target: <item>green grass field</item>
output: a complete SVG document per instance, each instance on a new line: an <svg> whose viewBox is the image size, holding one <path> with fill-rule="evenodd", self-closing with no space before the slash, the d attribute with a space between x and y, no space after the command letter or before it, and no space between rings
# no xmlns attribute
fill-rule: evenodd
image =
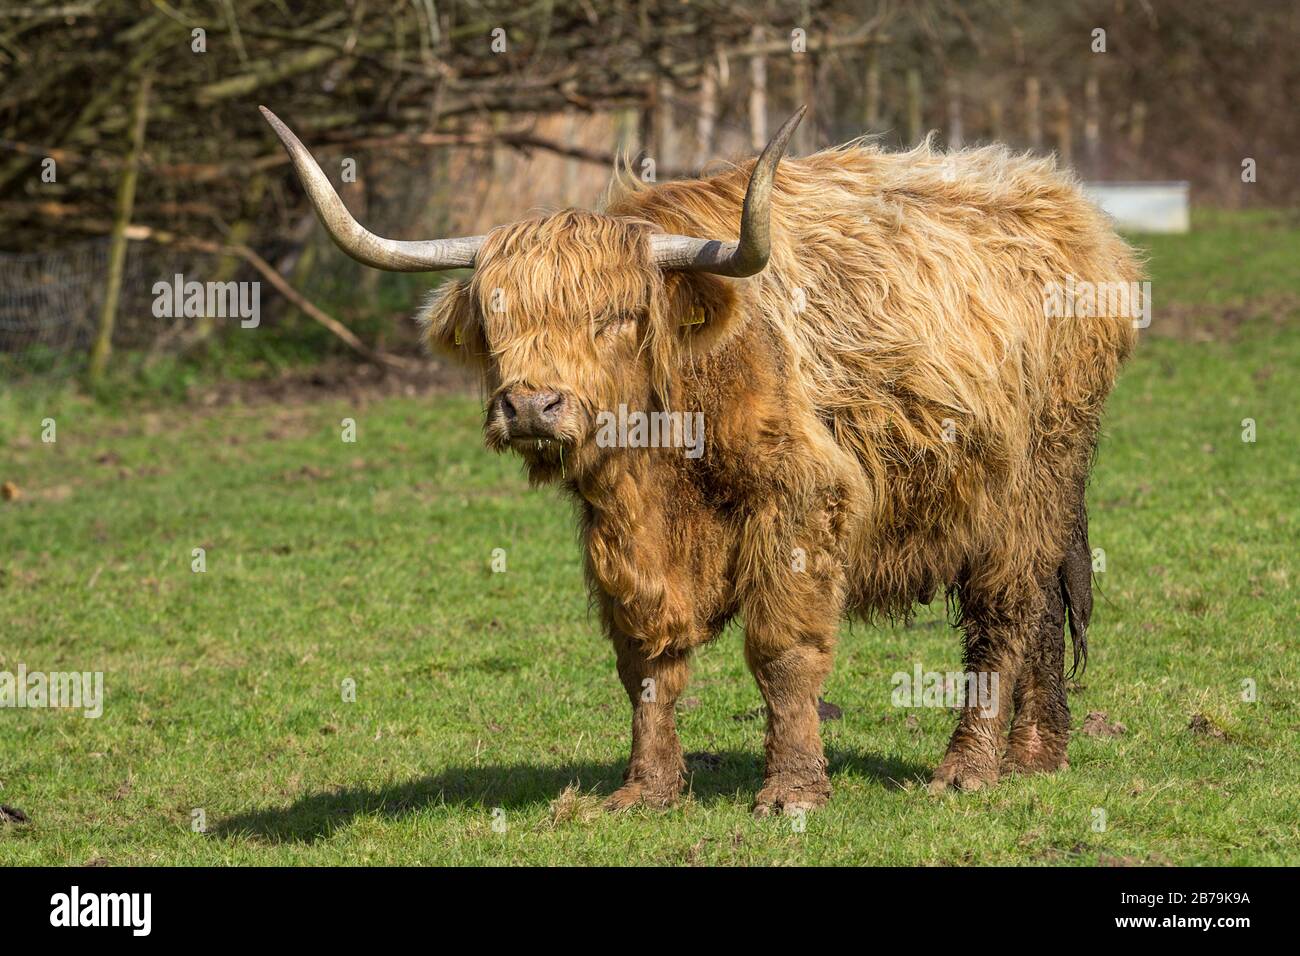
<svg viewBox="0 0 1300 956"><path fill-rule="evenodd" d="M0 479L18 486L17 500L0 501L0 671L103 671L106 698L101 719L57 709L0 709L0 803L25 811L29 824L0 823L0 864L1167 864L1300 864L1300 645L1295 587L1300 485L1300 222L1267 215L1199 218L1193 235L1149 241L1157 333L1164 315L1178 316L1178 336L1147 335L1114 396L1089 495L1093 546L1105 550L1087 672L1072 693L1071 769L1053 777L1009 778L990 791L932 797L924 787L955 722L950 711L891 707L892 673L960 668L959 640L935 606L906 628L846 627L826 696L844 716L823 726L836 796L806 821L750 818L749 805L761 779L761 698L744 665L736 627L700 653L678 722L693 772L691 795L672 811L602 815L598 798L618 784L629 740L629 713L610 650L587 606L570 510L552 490L528 490L514 460L483 451L474 396L203 408L181 404L103 406L66 389L0 389ZM1126 728L1117 735L1083 733L1090 710ZM42 419L56 419L57 442L42 443ZM342 419L356 419L356 443L341 441ZM206 572L191 571L193 548L206 549ZM506 572L490 570L496 548L505 549ZM1256 441L1241 440L1245 418L1255 420Z"/></svg>

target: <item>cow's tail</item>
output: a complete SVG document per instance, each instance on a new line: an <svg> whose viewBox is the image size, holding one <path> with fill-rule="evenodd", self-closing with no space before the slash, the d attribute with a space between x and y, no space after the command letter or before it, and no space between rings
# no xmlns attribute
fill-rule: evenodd
<svg viewBox="0 0 1300 956"><path fill-rule="evenodd" d="M1058 574L1060 587L1073 648L1073 663L1067 678L1072 678L1086 670L1088 653L1087 632L1092 610L1092 557L1088 537L1088 523L1085 503L1081 493L1075 521Z"/></svg>

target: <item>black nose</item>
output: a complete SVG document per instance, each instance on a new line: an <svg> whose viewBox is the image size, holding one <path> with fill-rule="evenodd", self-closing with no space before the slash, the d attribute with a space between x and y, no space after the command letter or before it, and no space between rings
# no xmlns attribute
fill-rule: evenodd
<svg viewBox="0 0 1300 956"><path fill-rule="evenodd" d="M513 388L498 398L511 438L555 438L566 416L567 402L563 393L550 390L537 390Z"/></svg>

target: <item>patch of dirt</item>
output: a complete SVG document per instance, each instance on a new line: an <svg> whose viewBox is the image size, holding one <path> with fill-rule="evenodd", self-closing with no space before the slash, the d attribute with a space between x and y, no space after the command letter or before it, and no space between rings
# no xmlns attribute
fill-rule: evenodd
<svg viewBox="0 0 1300 956"><path fill-rule="evenodd" d="M311 404L325 399L347 397L358 405L368 400L391 397L415 397L461 391L472 392L478 385L478 378L472 373L442 361L428 360L413 370L399 370L336 359L305 369L295 369L267 379L225 381L195 389L190 398L196 404L208 407L272 404L279 406Z"/></svg>
<svg viewBox="0 0 1300 956"><path fill-rule="evenodd" d="M6 805L0 805L0 823L6 823L23 824L31 822L26 814L17 808Z"/></svg>
<svg viewBox="0 0 1300 956"><path fill-rule="evenodd" d="M1300 309L1300 296L1290 293L1278 293L1254 299L1248 303L1219 305L1175 303L1153 306L1150 328L1143 332L1159 336L1194 342L1235 341L1243 325L1253 318L1265 316L1279 328L1287 323L1289 315Z"/></svg>
<svg viewBox="0 0 1300 956"><path fill-rule="evenodd" d="M1157 853L1145 858L1133 856L1113 856L1105 854L1100 854L1097 859L1097 865L1101 867L1170 866L1174 864L1166 857Z"/></svg>
<svg viewBox="0 0 1300 956"><path fill-rule="evenodd" d="M73 495L73 486L69 484L66 483L45 488L38 489L33 492L33 498L45 501L57 502L66 500Z"/></svg>
<svg viewBox="0 0 1300 956"><path fill-rule="evenodd" d="M686 852L684 860L685 864L692 866L698 865L700 857L704 850L714 839L710 837L704 837L691 846Z"/></svg>
<svg viewBox="0 0 1300 956"><path fill-rule="evenodd" d="M843 710L839 706L819 698L818 703L818 715L821 722L833 721L842 719L843 715Z"/></svg>
<svg viewBox="0 0 1300 956"><path fill-rule="evenodd" d="M821 722L843 719L843 710L839 706L819 698L818 703L818 715ZM732 719L739 722L745 722L760 719L765 719L767 715L766 706L761 706L743 713L732 715Z"/></svg>
<svg viewBox="0 0 1300 956"><path fill-rule="evenodd" d="M1097 857L1097 867L1173 866L1172 862L1161 854L1155 853L1146 858L1128 855L1116 855L1100 852ZM1059 862L1067 860L1078 860L1087 854L1089 847L1082 843L1077 842L1069 847L1047 847L1034 854L1036 858L1052 862Z"/></svg>
<svg viewBox="0 0 1300 956"><path fill-rule="evenodd" d="M1199 735L1227 742L1230 739L1228 733L1220 727L1209 717L1199 712L1192 717L1187 728L1195 735Z"/></svg>
<svg viewBox="0 0 1300 956"><path fill-rule="evenodd" d="M719 769L724 759L718 754L702 751L685 754L685 760L689 769L693 771L699 770L710 771Z"/></svg>
<svg viewBox="0 0 1300 956"><path fill-rule="evenodd" d="M297 469L285 471L280 476L280 481L289 482L298 480L315 481L327 480L333 478L333 473L326 469L322 469L311 465L304 465Z"/></svg>
<svg viewBox="0 0 1300 956"><path fill-rule="evenodd" d="M1120 736L1127 732L1126 726L1118 722L1110 723L1106 713L1099 711L1091 711L1086 716L1080 731L1083 735L1092 736Z"/></svg>
<svg viewBox="0 0 1300 956"><path fill-rule="evenodd" d="M1033 829L1023 834L1017 841L1017 845L1022 848L1029 848L1043 838L1044 834L1042 830L1038 829Z"/></svg>

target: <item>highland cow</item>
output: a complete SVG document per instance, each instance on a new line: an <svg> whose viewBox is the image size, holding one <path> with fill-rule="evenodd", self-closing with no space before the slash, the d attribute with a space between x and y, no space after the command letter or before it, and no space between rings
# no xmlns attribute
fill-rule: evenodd
<svg viewBox="0 0 1300 956"><path fill-rule="evenodd" d="M937 154L928 143L894 154L862 141L780 164L799 111L758 158L704 179L654 184L620 180L604 213L569 210L500 227L481 237L413 242L380 239L353 220L308 152L285 126L267 112L327 230L347 254L377 268L405 271L473 268L473 277L443 285L420 314L431 345L480 370L486 385L486 445L521 456L532 483L557 483L578 506L590 596L600 611L632 709L631 755L623 784L607 801L610 809L675 802L686 779L674 713L694 652L738 616L744 623L744 654L767 706L765 779L754 803L757 814L821 806L831 794L817 711L842 617L899 619L944 589L963 629L966 671L998 675L996 707L966 703L931 787L974 790L1009 772L1065 768L1069 718L1064 683L1064 630L1068 620L1077 661L1084 654L1092 595L1084 493L1105 399L1136 334L1128 317L1048 316L1043 293L1067 278L1130 284L1141 278L1134 255L1053 159L1013 155L1000 146ZM704 416L704 453L594 441L596 416L620 408Z"/></svg>

